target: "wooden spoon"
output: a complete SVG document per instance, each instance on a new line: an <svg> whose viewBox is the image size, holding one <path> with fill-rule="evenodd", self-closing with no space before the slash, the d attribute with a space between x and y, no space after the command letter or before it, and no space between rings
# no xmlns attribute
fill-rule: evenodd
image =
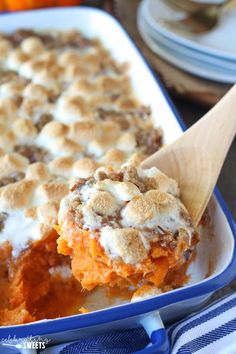
<svg viewBox="0 0 236 354"><path fill-rule="evenodd" d="M194 225L197 226L207 205L216 183L224 161L228 151L236 132L236 85L234 85L222 99L205 115L179 138L171 144L166 146L142 162L141 166L144 168L155 166L178 182L181 193L181 198L192 218Z"/></svg>

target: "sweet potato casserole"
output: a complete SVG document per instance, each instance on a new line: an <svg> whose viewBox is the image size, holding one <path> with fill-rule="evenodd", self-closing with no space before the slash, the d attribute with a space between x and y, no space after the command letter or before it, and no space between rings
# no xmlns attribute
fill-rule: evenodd
<svg viewBox="0 0 236 354"><path fill-rule="evenodd" d="M179 199L179 192L176 183L156 169L144 171L137 167L142 160L162 146L162 130L153 126L150 109L142 104L135 96L129 79L127 63L117 63L98 40L86 38L77 31L59 31L37 32L30 30L20 30L13 33L0 35L0 325L7 325L25 323L45 318L52 318L79 313L92 289L100 286L108 296L116 296L130 300L183 285L186 280L186 268L192 253L195 236L189 216ZM58 222L58 214L60 203L59 226L55 226ZM57 250L58 230L60 235Z"/></svg>

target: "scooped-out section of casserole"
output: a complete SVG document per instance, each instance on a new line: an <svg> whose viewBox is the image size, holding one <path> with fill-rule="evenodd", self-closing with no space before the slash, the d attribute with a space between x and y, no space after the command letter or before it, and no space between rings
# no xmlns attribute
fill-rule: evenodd
<svg viewBox="0 0 236 354"><path fill-rule="evenodd" d="M177 185L159 172L146 172L158 174L160 181L156 182L155 177L141 176L136 168L143 159L159 149L162 145L163 136L161 128L154 126L150 109L137 99L130 83L128 63L117 63L99 40L87 38L76 30L61 31L53 30L43 32L22 29L11 33L0 33L0 325L22 324L42 319L66 316L83 312L85 304L89 310L93 309L95 295L99 290L103 293L107 306L117 299L128 301L134 296L142 296L159 290L166 291L174 287L182 286L186 280L186 268L191 257L192 247L192 233L191 224L186 211L178 199ZM158 235L152 232L152 228L157 229L157 225L148 225L148 219L139 221L150 239L145 244L146 236L138 234L135 219L131 225L125 218L121 209L126 208L132 216L133 197L149 203L159 193L153 212L163 195L163 208L181 208L180 222L170 236L162 224L158 230ZM111 206L112 214L106 212L107 205L95 207L95 215L101 224L94 228L88 212L85 217L72 204L72 196L77 195L82 206L87 203L86 195L82 198L79 192L86 188L99 191ZM113 194L107 185L96 190L96 184L106 184L106 179L111 184L120 183L122 199ZM65 196L69 207L61 207L60 222L59 254L57 250L57 233L54 226L58 223L58 214L60 203ZM125 163L133 165L133 171L123 167L120 174L115 172ZM114 252L108 234L122 250ZM70 222L71 242L64 222ZM96 201L95 195L87 206L88 211ZM159 189L156 183L166 183L167 189ZM95 263L100 264L100 273L93 270ZM69 186L76 177L76 182L69 195ZM123 240L128 253L124 254ZM136 266L135 257L141 266ZM135 255L129 254L133 252L133 238ZM127 229L124 236L122 227Z"/></svg>

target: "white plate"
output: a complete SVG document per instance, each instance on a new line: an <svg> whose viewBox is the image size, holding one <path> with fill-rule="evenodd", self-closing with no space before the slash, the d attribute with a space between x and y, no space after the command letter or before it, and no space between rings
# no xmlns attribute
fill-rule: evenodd
<svg viewBox="0 0 236 354"><path fill-rule="evenodd" d="M236 73L230 72L226 70L217 68L212 65L205 65L201 62L193 58L191 58L176 52L176 51L166 46L162 43L158 43L152 39L150 35L147 31L144 24L142 19L138 15L138 28L141 35L143 39L150 49L164 59L174 65L180 68L185 71L200 77L211 80L226 83L236 83Z"/></svg>
<svg viewBox="0 0 236 354"><path fill-rule="evenodd" d="M214 56L218 56L227 60L231 60L236 61L236 42L235 38L236 24L236 9L229 11L221 17L220 24L211 31L203 35L192 35L186 32L180 35L172 29L165 27L165 20L176 20L184 18L184 12L174 10L165 3L165 0L142 0L143 9L143 13L146 19L153 28L156 31L176 42L191 48Z"/></svg>
<svg viewBox="0 0 236 354"><path fill-rule="evenodd" d="M221 70L223 69L228 70L233 70L236 74L236 62L230 61L223 58L218 57L209 55L203 52L197 51L189 47L184 46L180 43L175 42L170 38L165 37L161 33L154 30L146 20L142 12L142 7L140 7L140 17L146 30L154 40L167 46L176 51L176 52L199 61L208 66L213 65Z"/></svg>

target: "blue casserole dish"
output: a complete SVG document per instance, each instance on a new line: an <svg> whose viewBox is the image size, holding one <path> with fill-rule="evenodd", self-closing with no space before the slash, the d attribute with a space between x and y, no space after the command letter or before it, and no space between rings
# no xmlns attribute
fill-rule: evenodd
<svg viewBox="0 0 236 354"><path fill-rule="evenodd" d="M214 292L229 283L235 275L236 263L236 253L235 249L236 229L234 221L217 189L209 204L208 209L212 223L214 237L210 236L208 230L201 227L200 231L201 239L197 248L197 256L189 269L190 281L186 286L136 303L127 303L104 309L90 313L51 320L44 320L29 324L5 327L0 327L0 354L16 353L20 351L25 353L25 349L7 347L4 339L15 338L15 344L28 336L43 336L50 340L50 344L66 342L113 330L143 326L151 338L153 344L141 352L144 353L164 353L168 351L163 323L174 321L194 311L205 303ZM155 123L163 127L165 138L165 143L169 143L179 137L185 128L172 103L162 85L156 77L118 21L103 11L90 8L83 7L77 8L50 9L24 12L13 14L1 14L0 19L0 32L10 32L22 28L48 29L53 28L76 28L89 37L98 37L111 52L117 61L127 61L131 64L130 75L135 92L143 103L151 106ZM37 353L32 349L26 353ZM211 261L211 273L208 272Z"/></svg>

